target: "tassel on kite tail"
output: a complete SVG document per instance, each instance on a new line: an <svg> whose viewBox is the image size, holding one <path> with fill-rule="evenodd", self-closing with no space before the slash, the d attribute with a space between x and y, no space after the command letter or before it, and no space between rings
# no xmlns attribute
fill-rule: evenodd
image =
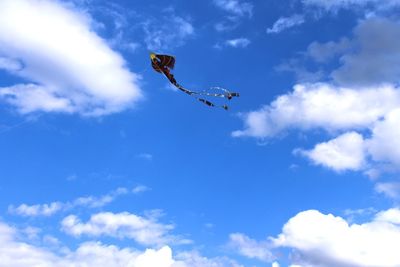
<svg viewBox="0 0 400 267"><path fill-rule="evenodd" d="M197 96L197 92L191 91L185 88L178 84L176 84L176 87L185 93L193 97L204 104L210 107L220 107L224 109L224 110L228 110L229 107L226 105L216 105L210 101L206 99L200 98Z"/></svg>
<svg viewBox="0 0 400 267"><path fill-rule="evenodd" d="M172 84L180 90L189 95L193 97L204 104L210 107L220 107L224 109L224 110L228 110L229 107L226 105L216 105L210 101L202 98L197 97L196 95L202 95L198 92L192 91L185 88L179 84L177 82L173 76L172 74L168 74L163 72L163 73ZM216 95L211 95L210 93L210 96L214 96Z"/></svg>
<svg viewBox="0 0 400 267"><path fill-rule="evenodd" d="M209 96L226 98L229 100L230 100L234 97L239 97L239 93L234 92L230 92L230 91L224 88L220 87L212 87L208 90L210 91L203 90L205 91L195 92L200 95L205 95ZM215 93L209 92L213 90L221 91L224 93Z"/></svg>

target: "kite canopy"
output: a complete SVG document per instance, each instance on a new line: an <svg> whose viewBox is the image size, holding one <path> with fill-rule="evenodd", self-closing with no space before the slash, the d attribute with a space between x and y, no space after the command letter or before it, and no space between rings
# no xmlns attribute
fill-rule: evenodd
<svg viewBox="0 0 400 267"><path fill-rule="evenodd" d="M153 53L149 56L151 57L152 65L153 69L160 73L162 72L162 68L159 67L166 67L170 69L173 69L175 64L175 59L173 56L165 55L158 55Z"/></svg>
<svg viewBox="0 0 400 267"><path fill-rule="evenodd" d="M198 97L201 96L216 97L225 98L230 100L234 97L239 97L239 93L230 92L226 89L219 87L212 87L208 90L200 91L195 91L189 90L178 84L174 77L175 76L169 72L174 68L175 62L175 58L169 55L165 55L150 53L151 64L154 70L160 73L163 73L171 83L180 90L189 95L195 98L208 106L213 107L217 105L206 99ZM228 109L228 105L219 105L226 110Z"/></svg>

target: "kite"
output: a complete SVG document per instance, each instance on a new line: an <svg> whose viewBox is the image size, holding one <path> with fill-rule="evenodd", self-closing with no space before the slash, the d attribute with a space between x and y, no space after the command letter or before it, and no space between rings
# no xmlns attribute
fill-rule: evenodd
<svg viewBox="0 0 400 267"><path fill-rule="evenodd" d="M224 104L225 105L217 105L210 101L204 98L207 97L217 97L224 98L230 100L234 97L239 97L239 93L230 92L226 89L219 87L211 87L210 90L198 91L193 91L185 88L178 83L171 72L175 65L175 57L168 55L163 55L151 53L150 55L152 67L154 70L165 75L170 82L170 83L183 92L193 97L199 101L211 107L216 107L218 106L228 110L228 106Z"/></svg>

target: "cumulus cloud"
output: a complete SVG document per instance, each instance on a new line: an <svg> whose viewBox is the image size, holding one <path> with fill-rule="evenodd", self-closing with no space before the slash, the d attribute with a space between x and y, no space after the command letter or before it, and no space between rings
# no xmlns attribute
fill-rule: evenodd
<svg viewBox="0 0 400 267"><path fill-rule="evenodd" d="M350 52L343 54L340 59L341 63L340 67L332 72L333 79L340 84L354 86L369 86L378 85L384 83L398 83L400 74L400 24L396 21L384 18L372 18L360 22L354 31L354 37L351 41L351 46L355 48ZM343 43L339 42L336 47L343 46Z"/></svg>
<svg viewBox="0 0 400 267"><path fill-rule="evenodd" d="M294 216L284 225L281 233L276 237L270 237L268 241L253 241L252 243L261 250L288 248L292 250L290 258L292 262L292 266L347 266L355 267L378 266L387 267L400 265L400 257L397 250L400 245L400 210L395 208L379 212L370 220L364 223L358 224L355 223L351 224L341 217L330 214L324 214L316 210L309 210L301 212Z"/></svg>
<svg viewBox="0 0 400 267"><path fill-rule="evenodd" d="M60 240L49 234L47 228L41 229L29 226L22 229L12 226L0 220L0 267L50 266L55 267L80 266L119 267L147 267L151 266L164 267L244 267L235 261L225 256L220 256L212 258L208 258L202 255L196 250L187 251L183 250L179 250L173 254L172 250L169 244L162 245L150 240L144 241L144 243L159 246L155 248L140 249L131 245L128 247L122 248L112 244L106 244L93 240L82 243L73 244L74 248L69 247ZM158 224L152 220L154 218L142 218L136 217L141 233L136 237L140 240L153 237L160 240L157 234L164 227L169 228L169 226ZM109 217L110 221L105 225L106 231L111 229L112 225L127 227L126 231L132 230L130 223L132 223L132 217ZM160 212L152 212L153 217ZM164 236L164 241L172 236Z"/></svg>
<svg viewBox="0 0 400 267"><path fill-rule="evenodd" d="M294 129L304 131L316 129L322 129L334 136L332 140L316 144L314 148L301 153L317 164L336 170L359 170L374 179L385 171L398 171L400 164L400 129L399 125L400 121L400 90L398 86L400 74L400 31L399 23L388 18L371 17L360 21L354 30L352 38L342 38L336 42L319 43L315 42L310 44L305 54L307 59L311 59L322 66L317 72L311 72L301 65L301 60L292 61L287 64L279 66L279 70L288 70L296 72L299 79L320 80L328 73L332 80L324 83L313 82L297 84L292 92L282 95L268 105L249 112L240 114L245 126L243 130L234 131L232 135L236 137L245 136L260 138L270 138ZM333 70L324 70L333 60L337 60L339 67ZM350 132L359 137L347 143L343 138ZM341 160L345 158L349 159L346 164ZM333 1L338 3L343 1Z"/></svg>
<svg viewBox="0 0 400 267"><path fill-rule="evenodd" d="M374 165L387 164L397 170L400 163L400 129L399 125L400 121L400 89L390 85L367 88L360 90L342 87L337 87L322 83L310 84L296 85L293 92L280 96L269 105L257 110L241 114L246 129L235 131L231 134L235 137L248 136L258 138L270 138L278 135L283 132L294 129L306 130L317 129L322 129L332 133L344 133L329 141L318 144L312 150L298 150L318 164L331 168L337 171L346 170L364 170ZM374 169L369 169L366 173L373 173Z"/></svg>
<svg viewBox="0 0 400 267"><path fill-rule="evenodd" d="M207 258L201 255L197 252L181 252L174 259L172 249L168 246L164 246L158 249L147 249L143 251L130 248L120 248L114 245L106 245L99 242L88 242L80 244L76 250L64 249L64 252L56 253L49 248L36 246L17 240L15 229L2 223L0 225L0 257L1 259L0 266L5 267L47 266L57 267L76 266L123 267L147 267L151 266L164 267L239 267L242 266L233 261L225 258Z"/></svg>
<svg viewBox="0 0 400 267"><path fill-rule="evenodd" d="M316 164L328 167L336 171L353 170L359 170L364 168L365 162L365 148L363 136L355 132L349 132L329 141L318 144L311 150L300 150L300 153L311 159Z"/></svg>
<svg viewBox="0 0 400 267"><path fill-rule="evenodd" d="M73 251L65 248L59 253L55 253L51 249L41 246L35 246L19 240L17 238L19 234L17 230L0 221L0 257L1 259L0 266L9 267L44 266L62 267L71 266L80 266L119 267L123 266L130 267L147 267L151 266L164 267L191 267L196 266L200 267L207 266L226 267L230 266L235 267L239 265L220 265L220 260L207 259L207 258L198 256L194 253L187 253L181 256L179 260L173 258L172 251L169 246L164 246L158 249L148 249L141 251L130 248L122 248L112 245L106 245L99 242L88 242L78 245L77 249ZM209 265L202 265L204 261L209 261Z"/></svg>
<svg viewBox="0 0 400 267"><path fill-rule="evenodd" d="M383 266L395 266L400 265L400 257L397 252L397 248L400 244L400 231L399 218L400 212L398 208L378 213L372 221L361 224L350 224L341 217L337 217L331 214L326 215L314 210L310 210L301 212L289 220L283 228L282 232L274 241L274 245L278 247L288 247L296 250L298 254L295 264L317 266Z"/></svg>
<svg viewBox="0 0 400 267"><path fill-rule="evenodd" d="M399 106L400 102L400 91L395 87L389 85L376 88L361 90L355 90L350 88L338 87L323 83L315 84L302 84L294 86L294 91L290 93L280 96L269 105L264 106L258 110L242 114L246 129L233 132L233 136L250 136L259 138L272 137L286 130L297 128L305 130L309 129L318 128L332 130L362 129L370 127L385 115Z"/></svg>
<svg viewBox="0 0 400 267"><path fill-rule="evenodd" d="M35 0L5 0L0 2L0 46L1 68L30 82L26 84L16 84L0 88L0 99L16 107L19 112L27 113L36 111L78 113L85 115L103 115L123 110L132 106L142 95L138 84L139 76L129 71L122 56L110 49L106 41L99 37L93 30L94 20L87 14L70 5L68 6L58 1L48 0L43 1Z"/></svg>
<svg viewBox="0 0 400 267"><path fill-rule="evenodd" d="M282 17L277 20L273 25L272 27L267 29L267 33L271 34L272 33L278 33L290 28L303 24L305 21L304 16L296 14L289 17Z"/></svg>
<svg viewBox="0 0 400 267"><path fill-rule="evenodd" d="M88 222L84 223L76 215L70 215L63 219L62 223L62 229L69 234L77 237L82 235L95 236L109 236L119 238L127 238L135 240L138 243L144 245L164 245L170 243L190 243L189 239L188 241L175 236L170 235L169 232L175 227L170 224L162 224L157 221L157 214L151 214L147 217L143 217L126 212L119 213L103 212L91 216Z"/></svg>

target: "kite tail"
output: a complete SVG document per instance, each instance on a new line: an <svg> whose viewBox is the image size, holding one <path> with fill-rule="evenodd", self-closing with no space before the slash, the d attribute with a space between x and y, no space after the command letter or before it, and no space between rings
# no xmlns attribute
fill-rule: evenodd
<svg viewBox="0 0 400 267"><path fill-rule="evenodd" d="M224 110L228 110L229 107L226 105L216 105L210 101L202 98L200 98L196 96L197 94L196 92L192 91L189 90L176 83L175 86L182 91L187 94L193 97L204 104L210 107L220 107L224 109Z"/></svg>
<svg viewBox="0 0 400 267"><path fill-rule="evenodd" d="M205 91L204 92L204 93L208 93L210 95L220 97L224 97L230 100L234 97L239 97L239 93L235 92L231 92L228 90L224 88L220 87L211 87L210 90L216 90L224 92L222 93L209 93Z"/></svg>
<svg viewBox="0 0 400 267"><path fill-rule="evenodd" d="M234 96L239 96L239 94L237 93L232 93L227 90L223 88L218 87L214 87L214 89L221 90L225 93L211 93L204 91L200 92L194 91L189 90L178 84L174 77L171 73L163 71L163 73L174 86L185 93L193 97L199 101L210 107L220 107L224 109L224 110L228 110L229 107L226 105L216 105L208 100L199 97L196 95L203 95L208 96L221 97L228 98L229 100Z"/></svg>
<svg viewBox="0 0 400 267"><path fill-rule="evenodd" d="M193 91L193 94L206 96L217 97L226 98L229 100L230 100L234 97L239 97L239 93L233 92L231 92L226 89L219 87L212 87L207 91L208 90L198 91ZM216 93L209 92L213 90L214 91L223 91L220 93L216 92Z"/></svg>

